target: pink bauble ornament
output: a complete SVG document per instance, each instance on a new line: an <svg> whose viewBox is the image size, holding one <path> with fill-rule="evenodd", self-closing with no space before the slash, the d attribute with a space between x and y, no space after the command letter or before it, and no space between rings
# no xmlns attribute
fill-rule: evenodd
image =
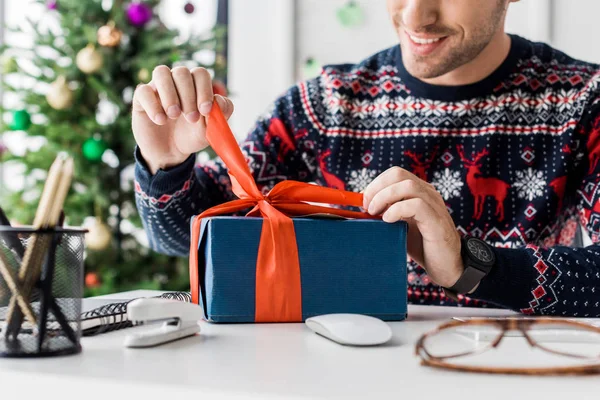
<svg viewBox="0 0 600 400"><path fill-rule="evenodd" d="M152 10L147 4L136 2L129 5L126 11L127 17L130 23L135 26L140 27L144 26L148 22L152 19Z"/></svg>

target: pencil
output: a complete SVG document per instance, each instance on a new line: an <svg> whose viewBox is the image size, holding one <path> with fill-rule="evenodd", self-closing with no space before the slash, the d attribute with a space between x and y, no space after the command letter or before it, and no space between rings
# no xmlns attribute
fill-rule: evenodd
<svg viewBox="0 0 600 400"><path fill-rule="evenodd" d="M63 154L59 154L53 163L49 171L47 180L43 190L34 220L33 228L36 230L51 229L55 227L58 221L70 186L74 168L73 160ZM33 288L40 277L42 265L52 238L51 233L38 234L34 233L30 239L19 271L19 280L21 284L20 292L24 302L28 302ZM20 309L16 304L21 304L17 296L13 296L8 307L7 329L6 334L17 335L23 320L23 312L28 312Z"/></svg>

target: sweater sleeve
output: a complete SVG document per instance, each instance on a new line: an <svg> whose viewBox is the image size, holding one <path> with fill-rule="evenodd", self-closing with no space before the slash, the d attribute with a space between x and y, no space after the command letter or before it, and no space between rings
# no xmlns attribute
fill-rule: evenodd
<svg viewBox="0 0 600 400"><path fill-rule="evenodd" d="M575 131L575 143L579 142L576 158L574 169L569 175L566 186L565 199L574 199L570 202L576 208L581 224L592 239L592 244L584 248L579 248L560 245L554 246L541 246L530 244L522 248L512 249L496 248L497 263L491 272L480 284L476 291L470 296L527 314L590 317L600 317L600 166L598 162L600 154L600 101L596 100Z"/></svg>
<svg viewBox="0 0 600 400"><path fill-rule="evenodd" d="M136 159L135 174L136 204L152 249L164 254L182 256L188 256L190 239L189 224L190 218L213 206L234 199L227 170L219 158L195 166L196 157L192 155L181 165L165 170L159 170L155 175L151 174L139 150L135 150ZM308 131L295 126L293 116L299 111L292 108L299 96L297 87L294 87L274 102L267 112L261 116L246 138L240 145L259 188L265 193L282 180L290 179L308 182L313 181L315 168L311 161L315 158L308 153L312 148Z"/></svg>

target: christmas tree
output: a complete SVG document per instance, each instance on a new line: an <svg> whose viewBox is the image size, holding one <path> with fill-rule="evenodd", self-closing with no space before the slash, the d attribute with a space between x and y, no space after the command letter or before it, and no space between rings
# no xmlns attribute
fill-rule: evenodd
<svg viewBox="0 0 600 400"><path fill-rule="evenodd" d="M76 172L73 186L65 205L66 223L71 226L85 225L89 230L86 240L86 294L90 295L141 288L173 290L189 290L187 261L155 254L143 245L144 235L134 201L133 164L134 139L131 130L131 99L136 85L150 81L152 70L158 65L203 66L213 71L218 79L225 71L225 58L217 56L209 63L198 52L222 54L220 46L224 45L224 29L216 27L204 35L196 35L182 40L177 31L167 28L161 20L158 11L160 0L127 2L116 0L36 0L30 7L44 7L43 18L39 21L28 19L27 26L10 28L17 32L30 31L34 37L32 47L9 43L2 48L2 58L4 63L3 92L17 96L20 106L2 109L4 127L0 131L13 130L24 131L29 138L43 138L43 145L28 149L25 154L17 155L3 149L0 161L24 165L26 179L22 190L0 193L0 203L12 221L21 224L31 224L47 170L57 154L63 150L75 158ZM189 1L184 7L187 14L198 12Z"/></svg>

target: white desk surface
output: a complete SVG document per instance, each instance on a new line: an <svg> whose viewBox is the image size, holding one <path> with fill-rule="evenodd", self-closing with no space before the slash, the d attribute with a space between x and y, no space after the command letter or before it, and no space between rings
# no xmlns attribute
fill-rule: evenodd
<svg viewBox="0 0 600 400"><path fill-rule="evenodd" d="M600 377L536 377L479 375L432 369L420 366L414 354L414 344L419 335L453 316L485 316L508 315L508 311L418 306L409 306L409 319L403 322L392 323L393 337L391 342L381 347L359 348L340 346L314 334L303 324L266 324L216 325L203 323L201 335L150 349L125 349L122 344L125 336L138 327L82 339L83 352L79 355L45 359L0 359L0 392L3 399L10 392L25 398L47 399L53 393L59 398L101 398L122 399L126 391L135 394L137 399L157 398L166 399L192 394L194 399L260 399L283 398L328 399L463 399L467 398L492 399L600 399ZM505 344L494 353L499 357L519 357L518 351ZM111 295L119 299L153 295L158 292L138 291ZM23 395L40 391L35 397Z"/></svg>

